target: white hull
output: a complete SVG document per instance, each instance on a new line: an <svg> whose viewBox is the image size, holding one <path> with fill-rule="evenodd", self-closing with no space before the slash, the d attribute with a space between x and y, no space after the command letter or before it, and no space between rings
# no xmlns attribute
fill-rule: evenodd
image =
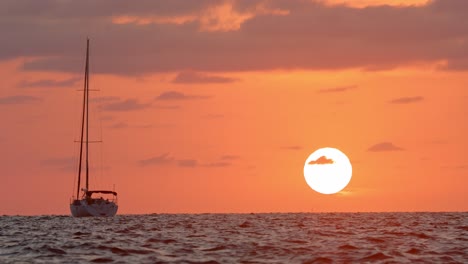
<svg viewBox="0 0 468 264"><path fill-rule="evenodd" d="M77 217L85 217L89 216L100 217L110 217L116 215L118 209L118 205L112 201L108 201L101 199L94 199L92 204L88 204L87 199L83 199L78 201L74 201L70 206L72 216Z"/></svg>

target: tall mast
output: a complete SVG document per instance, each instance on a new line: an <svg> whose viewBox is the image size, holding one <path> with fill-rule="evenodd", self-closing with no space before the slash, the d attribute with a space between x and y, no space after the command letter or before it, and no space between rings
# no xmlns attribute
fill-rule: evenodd
<svg viewBox="0 0 468 264"><path fill-rule="evenodd" d="M86 116L86 141L85 139L86 145L86 188L88 191L89 183L89 162L88 158L89 148L89 136L88 138L89 132L89 39L87 39L87 46L86 67Z"/></svg>
<svg viewBox="0 0 468 264"><path fill-rule="evenodd" d="M85 115L87 103L88 89L88 70L89 62L88 64L89 56L89 39L87 39L86 61L85 68L85 77L84 81L83 98L83 102L82 121L81 126L80 147L80 157L78 171L78 177L77 194L76 198L79 199L79 195L81 180L82 161L83 157L83 143L84 135L85 119ZM88 187L88 183L86 181L86 187Z"/></svg>

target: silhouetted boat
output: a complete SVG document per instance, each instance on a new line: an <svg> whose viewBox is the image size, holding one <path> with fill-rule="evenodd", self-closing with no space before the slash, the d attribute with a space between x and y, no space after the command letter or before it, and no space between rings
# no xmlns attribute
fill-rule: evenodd
<svg viewBox="0 0 468 264"><path fill-rule="evenodd" d="M72 198L70 206L71 213L74 217L97 216L114 216L117 212L118 208L117 201L117 194L115 191L103 190L89 190L89 161L88 157L89 151L89 145L90 141L88 140L89 130L89 122L88 118L89 114L89 39L87 39L85 73L83 94L83 104L81 124L81 133L79 142L80 144L80 154L78 170L78 179L76 196ZM81 188L82 167L83 159L85 162L85 187ZM104 199L101 195L106 195L110 196L110 199ZM100 198L93 197L93 195L98 195L101 194ZM80 191L82 191L81 197L80 195Z"/></svg>

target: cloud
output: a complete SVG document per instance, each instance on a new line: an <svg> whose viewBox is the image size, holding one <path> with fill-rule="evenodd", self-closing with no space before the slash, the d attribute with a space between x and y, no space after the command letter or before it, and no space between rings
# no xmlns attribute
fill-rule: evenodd
<svg viewBox="0 0 468 264"><path fill-rule="evenodd" d="M227 167L233 165L229 162L211 162L213 163L208 163L203 165L203 166L208 167Z"/></svg>
<svg viewBox="0 0 468 264"><path fill-rule="evenodd" d="M405 149L395 146L393 143L389 142L383 142L374 145L368 148L368 151L373 152L380 152L397 151L401 151Z"/></svg>
<svg viewBox="0 0 468 264"><path fill-rule="evenodd" d="M225 167L230 166L233 164L225 161L213 162L201 164L197 161L199 160L191 159L182 159L184 160L179 160L178 159L177 164L179 167L183 167L194 168L199 166L206 167L213 167L211 168L220 167Z"/></svg>
<svg viewBox="0 0 468 264"><path fill-rule="evenodd" d="M101 0L98 4L88 1L30 1L0 0L2 43L0 51L0 60L16 58L28 58L20 68L29 71L83 72L84 40L86 35L92 36L91 48L92 60L99 64L92 68L92 72L122 75L140 75L161 72L184 72L189 71L210 73L286 69L331 70L351 68L386 69L414 63L446 62L445 70L468 70L468 22L466 18L467 0L434 0L420 6L390 6L386 5L361 8L339 5L328 5L322 1L282 0L258 1L179 1L133 1L131 5L124 1ZM228 20L234 21L235 26L231 26Z"/></svg>
<svg viewBox="0 0 468 264"><path fill-rule="evenodd" d="M183 160L179 160L177 161L177 165L180 167L197 167L198 165L198 161L193 159L185 159Z"/></svg>
<svg viewBox="0 0 468 264"><path fill-rule="evenodd" d="M221 161L209 162L205 163L201 163L196 159L175 159L174 157L170 157L168 152L164 154L148 159L140 160L139 163L141 166L156 165L174 165L178 167L188 168L209 167L213 168L218 167L225 167L233 165L230 161L236 160L240 158L239 156L227 155L221 156Z"/></svg>
<svg viewBox="0 0 468 264"><path fill-rule="evenodd" d="M72 171L76 170L78 166L77 167L76 161L77 163L77 159L73 157L67 157L63 158L53 158L40 161L42 165L50 167L55 167L61 170L62 171Z"/></svg>
<svg viewBox="0 0 468 264"><path fill-rule="evenodd" d="M140 124L142 125L138 125L134 126L137 128L146 129L157 127L155 125L151 124Z"/></svg>
<svg viewBox="0 0 468 264"><path fill-rule="evenodd" d="M439 139L436 139L429 141L429 143L434 144L442 145L443 144L448 144L449 142L450 141Z"/></svg>
<svg viewBox="0 0 468 264"><path fill-rule="evenodd" d="M187 95L183 93L175 91L169 91L161 93L158 97L157 95L156 100L190 100L205 99L210 98L209 96L193 95Z"/></svg>
<svg viewBox="0 0 468 264"><path fill-rule="evenodd" d="M285 146L281 147L282 149L291 150L300 150L304 148L301 146L296 145L292 145L290 146Z"/></svg>
<svg viewBox="0 0 468 264"><path fill-rule="evenodd" d="M21 104L25 104L34 103L42 101L42 99L38 97L25 95L16 95L14 96L0 97L0 105L6 105Z"/></svg>
<svg viewBox="0 0 468 264"><path fill-rule="evenodd" d="M63 80L59 80L45 79L34 81L23 81L18 84L18 87L25 88L33 88L38 87L45 88L66 87L70 87L75 85L78 81L82 80L82 78L74 77L75 78L71 78Z"/></svg>
<svg viewBox="0 0 468 264"><path fill-rule="evenodd" d="M446 63L446 65L440 67L439 69L443 70L454 71L466 71L468 68L468 58L464 58L458 59L455 58L450 60Z"/></svg>
<svg viewBox="0 0 468 264"><path fill-rule="evenodd" d="M189 84L202 84L219 83L231 83L237 81L238 81L238 79L220 76L215 75L211 75L190 71L186 71L188 72L182 72L177 75L173 80L172 82L174 83Z"/></svg>
<svg viewBox="0 0 468 264"><path fill-rule="evenodd" d="M114 124L108 127L116 129L127 128L129 125L127 123L123 122L119 122Z"/></svg>
<svg viewBox="0 0 468 264"><path fill-rule="evenodd" d="M106 115L104 117L103 115L100 119L100 120L105 121L110 121L115 119L115 118L114 116Z"/></svg>
<svg viewBox="0 0 468 264"><path fill-rule="evenodd" d="M407 104L419 102L425 99L421 96L416 96L414 97L402 97L394 99L390 101L389 102L389 103L394 104Z"/></svg>
<svg viewBox="0 0 468 264"><path fill-rule="evenodd" d="M236 155L224 155L219 158L222 160L236 160L240 159L240 156Z"/></svg>
<svg viewBox="0 0 468 264"><path fill-rule="evenodd" d="M343 86L332 88L319 89L318 93L334 93L345 92L350 90L355 89L359 86L356 85L352 85L348 86Z"/></svg>
<svg viewBox="0 0 468 264"><path fill-rule="evenodd" d="M101 103L108 102L114 102L120 100L120 97L114 96L103 96L99 97L95 97L91 98L90 96L90 101L95 102Z"/></svg>
<svg viewBox="0 0 468 264"><path fill-rule="evenodd" d="M68 157L64 158L54 158L43 160L42 159L41 164L46 165L55 165L53 166L60 165L70 165L74 163L75 162L75 158L71 157Z"/></svg>
<svg viewBox="0 0 468 264"><path fill-rule="evenodd" d="M308 164L311 165L321 165L330 164L334 164L334 160L333 159L329 159L325 157L327 156L321 156L321 157L315 160L310 161Z"/></svg>
<svg viewBox="0 0 468 264"><path fill-rule="evenodd" d="M101 106L102 109L108 111L128 111L139 110L150 107L151 105L150 103L146 104L140 103L135 99L127 99L122 101L113 103L106 104Z"/></svg>
<svg viewBox="0 0 468 264"><path fill-rule="evenodd" d="M170 158L169 153L162 154L162 155L147 159L141 160L140 159L139 163L141 166L156 165L166 165L172 163L174 160L175 159L171 157Z"/></svg>
<svg viewBox="0 0 468 264"><path fill-rule="evenodd" d="M115 15L184 15L202 11L209 7L220 3L220 0L200 0L196 1L176 0L142 1L138 1L134 4L130 5L124 0L103 0L98 3L92 1L66 2L51 0L45 0L40 3L34 0L25 0L19 3L15 0L3 0L0 5L0 15L4 16L19 15L25 16L48 17L56 19L73 19L86 17L90 19L98 19L104 17L111 17ZM6 10L7 7L13 7L9 10Z"/></svg>
<svg viewBox="0 0 468 264"><path fill-rule="evenodd" d="M220 157L220 161L211 162L203 164L202 166L207 167L216 168L227 167L233 165L232 162L240 159L241 157L237 155L224 155Z"/></svg>
<svg viewBox="0 0 468 264"><path fill-rule="evenodd" d="M155 105L154 108L160 109L171 110L180 109L180 106L176 105Z"/></svg>
<svg viewBox="0 0 468 264"><path fill-rule="evenodd" d="M446 166L442 166L439 168L446 169L459 170L463 170L468 169L468 165L462 164L458 165Z"/></svg>

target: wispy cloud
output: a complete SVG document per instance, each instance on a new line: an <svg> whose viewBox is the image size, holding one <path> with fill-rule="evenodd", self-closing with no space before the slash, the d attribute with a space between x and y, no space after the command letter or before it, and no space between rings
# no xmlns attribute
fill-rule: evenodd
<svg viewBox="0 0 468 264"><path fill-rule="evenodd" d="M222 160L236 160L240 159L240 156L236 155L224 155L219 158Z"/></svg>
<svg viewBox="0 0 468 264"><path fill-rule="evenodd" d="M443 166L441 166L442 169L446 169L459 170L463 170L468 169L468 165L464 164L459 164L459 165Z"/></svg>
<svg viewBox="0 0 468 264"><path fill-rule="evenodd" d="M72 171L77 168L76 159L72 157L66 157L64 158L54 158L43 160L42 159L41 164L48 167L52 167L57 168L62 171Z"/></svg>
<svg viewBox="0 0 468 264"><path fill-rule="evenodd" d="M344 92L355 89L359 86L356 85L351 85L347 86L342 86L333 88L329 88L321 89L317 92L319 93L339 93Z"/></svg>
<svg viewBox="0 0 468 264"><path fill-rule="evenodd" d="M232 161L240 159L240 156L230 155L224 155L220 157L220 160L211 162L201 162L196 159L177 159L169 155L169 153L167 153L148 159L140 160L139 163L141 166L156 165L169 165L186 168L192 168L207 167L205 168L227 167L232 165Z"/></svg>
<svg viewBox="0 0 468 264"><path fill-rule="evenodd" d="M66 157L64 158L54 158L43 160L42 159L41 164L46 165L67 165L74 164L72 163L76 160L72 157Z"/></svg>
<svg viewBox="0 0 468 264"><path fill-rule="evenodd" d="M109 128L118 129L126 128L130 126L127 123L123 122L119 122L117 123L116 123L112 125L109 126Z"/></svg>
<svg viewBox="0 0 468 264"><path fill-rule="evenodd" d="M198 165L198 161L194 159L182 159L184 160L179 160L177 161L177 165L180 167L197 167Z"/></svg>
<svg viewBox="0 0 468 264"><path fill-rule="evenodd" d="M299 150L303 149L303 147L298 145L293 145L289 146L282 146L281 149L290 150Z"/></svg>
<svg viewBox="0 0 468 264"><path fill-rule="evenodd" d="M189 100L206 99L210 98L210 96L200 95L187 95L183 93L175 91L169 91L161 93L158 97L157 95L156 100Z"/></svg>
<svg viewBox="0 0 468 264"><path fill-rule="evenodd" d="M0 97L0 105L8 105L21 104L25 104L34 103L42 101L42 99L38 97L25 95L16 95L14 96Z"/></svg>
<svg viewBox="0 0 468 264"><path fill-rule="evenodd" d="M232 165L232 163L228 162L211 162L213 163L208 163L203 165L203 166L208 167L227 167Z"/></svg>
<svg viewBox="0 0 468 264"><path fill-rule="evenodd" d="M419 102L424 100L424 97L420 96L416 96L412 97L404 97L396 98L390 101L389 102L389 103L394 104L407 104Z"/></svg>
<svg viewBox="0 0 468 264"><path fill-rule="evenodd" d="M437 145L448 144L449 142L450 141L440 139L435 139L428 142L431 144L439 144Z"/></svg>
<svg viewBox="0 0 468 264"><path fill-rule="evenodd" d="M368 151L373 152L381 152L396 151L400 151L404 150L403 148L396 146L393 143L389 142L383 142L374 145L368 148Z"/></svg>
<svg viewBox="0 0 468 264"><path fill-rule="evenodd" d="M152 105L149 103L141 103L137 101L139 100L133 99L126 99L126 100L119 102L111 103L103 105L102 104L102 109L108 111L128 111L139 110L150 107Z"/></svg>
<svg viewBox="0 0 468 264"><path fill-rule="evenodd" d="M238 81L238 79L220 76L214 75L209 75L207 74L190 71L186 72L182 72L177 75L172 81L173 83L190 84L198 84L203 83L201 84L220 83L231 83L237 81Z"/></svg>
<svg viewBox="0 0 468 264"><path fill-rule="evenodd" d="M78 81L82 80L82 78L80 77L75 77L63 80L44 79L33 81L23 81L18 84L18 87L25 88L47 88L66 87L70 87L75 85Z"/></svg>
<svg viewBox="0 0 468 264"><path fill-rule="evenodd" d="M240 157L239 156L231 155L224 155L220 157L220 161L209 162L205 163L201 163L197 160L193 159L179 160L178 162L178 166L183 167L193 167L191 168L198 167L219 168L223 167L227 167L232 165L232 161L240 159Z"/></svg>
<svg viewBox="0 0 468 264"><path fill-rule="evenodd" d="M177 105L155 105L154 108L158 109L173 110L180 109L181 107Z"/></svg>
<svg viewBox="0 0 468 264"><path fill-rule="evenodd" d="M146 159L142 160L139 161L139 164L143 166L154 165L166 165L171 163L175 160L174 159L173 157L170 157L169 153L164 153L162 155Z"/></svg>
<svg viewBox="0 0 468 264"><path fill-rule="evenodd" d="M103 115L100 119L103 121L110 121L115 119L115 117L114 116L106 115L104 117Z"/></svg>
<svg viewBox="0 0 468 264"><path fill-rule="evenodd" d="M321 165L330 164L334 164L334 160L333 159L329 159L325 156L322 156L318 158L318 159L310 161L308 164L311 165Z"/></svg>
<svg viewBox="0 0 468 264"><path fill-rule="evenodd" d="M90 97L90 101L95 102L102 103L106 103L118 101L120 100L120 97L116 96L103 96L99 97Z"/></svg>

